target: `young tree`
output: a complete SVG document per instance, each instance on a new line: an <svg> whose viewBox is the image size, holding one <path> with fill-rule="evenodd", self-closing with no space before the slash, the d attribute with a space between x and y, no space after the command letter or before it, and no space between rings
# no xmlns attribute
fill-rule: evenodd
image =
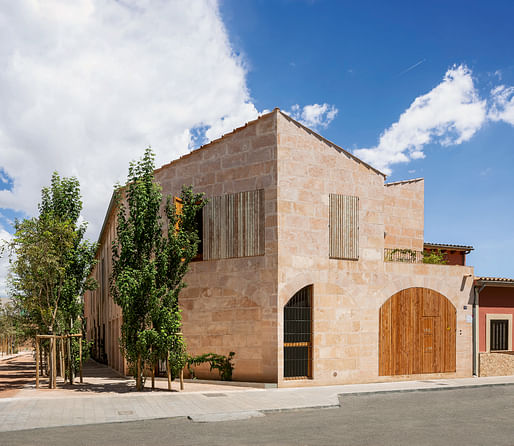
<svg viewBox="0 0 514 446"><path fill-rule="evenodd" d="M20 314L11 302L0 303L0 351L5 350L7 354L12 353L16 353L18 345L26 339L26 336L23 327L20 323Z"/></svg>
<svg viewBox="0 0 514 446"><path fill-rule="evenodd" d="M207 202L202 194L193 193L192 187L183 186L179 200L180 209L171 201L171 197L167 198L166 214L167 220L167 233L162 239L156 256L157 264L157 281L159 305L152 316L152 321L158 335L158 359L165 359L167 365L168 387L171 388L171 374L175 375L185 366L186 356L186 351L181 331L181 312L178 305L179 292L187 285L184 280L190 262L197 255L200 242L200 237L198 231L197 216Z"/></svg>
<svg viewBox="0 0 514 446"><path fill-rule="evenodd" d="M16 221L14 238L10 244L11 251L10 290L13 299L28 325L32 325L34 332L53 334L67 334L80 332L82 308L81 296L86 289L94 289L96 283L88 278L94 259L95 245L83 239L87 224L78 222L82 207L78 180L74 178L62 178L54 171L50 187L42 189L42 200L39 206L39 217ZM67 362L70 381L73 375L72 365L74 361L70 358Z"/></svg>
<svg viewBox="0 0 514 446"><path fill-rule="evenodd" d="M111 292L116 303L121 307L123 319L121 343L127 359L135 371L137 390L141 390L145 363L153 367L158 359L183 358L185 349L180 331L181 327L180 311L178 307L178 292L185 286L183 278L187 271L189 262L197 254L199 239L195 216L205 204L202 194L193 194L190 188L184 188L182 194L182 215L178 215L177 209L169 196L165 213L167 222L166 234L163 233L163 223L160 211L162 199L161 187L154 182L154 155L149 147L141 160L130 164L127 186L116 188L115 194L118 207L116 237L112 250L113 273L111 279Z"/></svg>

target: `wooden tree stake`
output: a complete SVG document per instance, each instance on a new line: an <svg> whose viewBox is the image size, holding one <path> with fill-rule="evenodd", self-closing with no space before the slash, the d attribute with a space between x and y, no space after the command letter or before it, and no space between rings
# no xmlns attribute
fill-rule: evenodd
<svg viewBox="0 0 514 446"><path fill-rule="evenodd" d="M79 339L79 365L80 379L80 383L83 383L83 379L82 360L82 336L80 336Z"/></svg>
<svg viewBox="0 0 514 446"><path fill-rule="evenodd" d="M36 359L36 389L39 389L39 372L40 360L39 343L39 339L36 335L36 355L35 353Z"/></svg>
<svg viewBox="0 0 514 446"><path fill-rule="evenodd" d="M55 389L56 387L56 337L53 337L51 343L52 341L52 354L51 352L52 358L52 388Z"/></svg>

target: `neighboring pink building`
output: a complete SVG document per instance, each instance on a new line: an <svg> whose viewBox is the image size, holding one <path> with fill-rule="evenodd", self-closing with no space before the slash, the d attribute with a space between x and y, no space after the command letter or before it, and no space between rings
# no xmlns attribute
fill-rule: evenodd
<svg viewBox="0 0 514 446"><path fill-rule="evenodd" d="M424 179L385 183L385 175L277 109L154 171L165 195L178 195L183 184L192 184L196 192L204 192L210 201L203 212L203 260L192 263L179 302L183 312L183 332L191 354L236 352L234 380L273 382L280 386L333 384L443 377L472 376L472 344L471 299L473 268L461 265L423 264L424 234ZM110 248L115 232L115 209L109 206L101 234L97 254L98 263L92 274L101 286L84 296L88 338L94 341L96 355L121 372L128 372L119 351L121 312L109 296Z"/></svg>
<svg viewBox="0 0 514 446"><path fill-rule="evenodd" d="M514 311L514 279L487 277L475 277L475 301L478 312L478 344L475 348L476 354L476 365L479 376L508 375L514 374L513 330L512 330Z"/></svg>

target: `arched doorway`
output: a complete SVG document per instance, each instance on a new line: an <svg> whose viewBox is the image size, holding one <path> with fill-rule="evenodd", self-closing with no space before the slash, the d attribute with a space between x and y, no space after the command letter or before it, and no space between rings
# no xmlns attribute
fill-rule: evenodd
<svg viewBox="0 0 514 446"><path fill-rule="evenodd" d="M284 308L284 322L283 326L284 332L284 378L291 379L310 378L312 375L312 286L306 286L296 293L288 302Z"/></svg>
<svg viewBox="0 0 514 446"><path fill-rule="evenodd" d="M452 303L443 295L432 290L424 288L408 288L393 295L380 307L379 322L379 376L450 372L456 372L456 310Z"/></svg>

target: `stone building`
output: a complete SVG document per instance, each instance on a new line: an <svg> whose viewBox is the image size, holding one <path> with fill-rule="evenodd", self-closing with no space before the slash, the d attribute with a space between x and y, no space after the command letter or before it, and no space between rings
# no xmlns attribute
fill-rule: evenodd
<svg viewBox="0 0 514 446"><path fill-rule="evenodd" d="M272 382L282 386L319 385L472 375L472 332L470 299L473 269L464 265L422 264L424 225L424 183L422 178L386 184L386 176L277 109L155 171L156 180L162 185L164 195L178 195L183 184L192 184L196 192L204 192L210 201L203 214L202 260L193 262L179 301L183 311L183 331L189 351L194 354L236 352L234 380ZM101 287L84 295L88 338L96 342L96 353L112 367L126 374L127 370L119 351L121 312L109 296L108 285L115 213L110 205L100 236L96 267L93 273Z"/></svg>
<svg viewBox="0 0 514 446"><path fill-rule="evenodd" d="M513 325L514 309L514 279L510 278L484 277L475 277L475 313L477 320L475 327L478 332L475 347L475 371L478 376L514 375Z"/></svg>

